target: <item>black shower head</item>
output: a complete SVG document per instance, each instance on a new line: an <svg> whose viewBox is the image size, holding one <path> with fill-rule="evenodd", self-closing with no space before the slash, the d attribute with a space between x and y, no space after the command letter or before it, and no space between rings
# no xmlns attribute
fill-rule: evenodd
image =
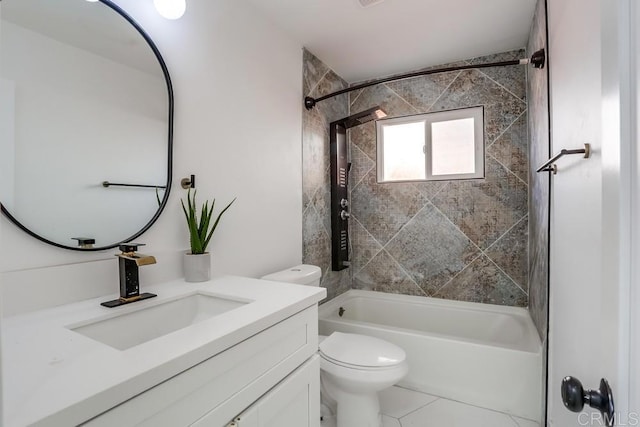
<svg viewBox="0 0 640 427"><path fill-rule="evenodd" d="M379 105L361 112L339 120L333 123L341 125L346 129L366 123L370 121L375 120L381 119L387 116L386 112L384 112Z"/></svg>

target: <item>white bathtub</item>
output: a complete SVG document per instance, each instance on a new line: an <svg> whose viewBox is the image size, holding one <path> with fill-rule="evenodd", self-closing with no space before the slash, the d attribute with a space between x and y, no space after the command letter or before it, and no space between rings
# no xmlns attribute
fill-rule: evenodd
<svg viewBox="0 0 640 427"><path fill-rule="evenodd" d="M539 337L527 309L358 290L351 290L320 306L319 315L319 333L326 336L335 331L357 333L379 337L402 347L407 353L409 374L399 385L415 390L499 411L540 422L541 414L542 351ZM344 310L340 317L341 306Z"/></svg>

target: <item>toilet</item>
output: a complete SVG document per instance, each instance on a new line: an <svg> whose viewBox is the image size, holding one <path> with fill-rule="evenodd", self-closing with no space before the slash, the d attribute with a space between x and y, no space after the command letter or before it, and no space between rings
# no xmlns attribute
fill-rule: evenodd
<svg viewBox="0 0 640 427"><path fill-rule="evenodd" d="M357 334L335 332L328 336L319 336L319 349L323 405L326 404L336 413L337 427L381 427L380 407L377 393L393 385L402 379L408 372L406 354L402 348L378 338ZM320 286L321 268L311 265L299 265L288 269L264 276L260 279L314 286Z"/></svg>

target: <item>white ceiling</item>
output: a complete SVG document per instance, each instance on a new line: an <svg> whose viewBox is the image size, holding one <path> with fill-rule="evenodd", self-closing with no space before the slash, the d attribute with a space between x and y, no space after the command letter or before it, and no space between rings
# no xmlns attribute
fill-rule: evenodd
<svg viewBox="0 0 640 427"><path fill-rule="evenodd" d="M350 83L414 70L429 66L525 47L534 12L536 0L387 0L364 9L357 0L247 0L266 15L270 19Z"/></svg>

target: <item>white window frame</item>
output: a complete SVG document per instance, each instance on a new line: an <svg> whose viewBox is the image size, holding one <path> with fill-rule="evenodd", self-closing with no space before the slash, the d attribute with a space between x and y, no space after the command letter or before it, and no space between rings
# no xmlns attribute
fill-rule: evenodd
<svg viewBox="0 0 640 427"><path fill-rule="evenodd" d="M473 107L450 110L379 120L376 123L377 145L377 183L415 182L469 179L481 179L485 177L485 149L484 126L484 106ZM434 123L469 118L474 119L474 134L475 138L474 145L475 173L460 174L432 175L432 128L430 124ZM383 126L416 123L423 122L425 126L425 179L397 180L384 180L384 135Z"/></svg>

